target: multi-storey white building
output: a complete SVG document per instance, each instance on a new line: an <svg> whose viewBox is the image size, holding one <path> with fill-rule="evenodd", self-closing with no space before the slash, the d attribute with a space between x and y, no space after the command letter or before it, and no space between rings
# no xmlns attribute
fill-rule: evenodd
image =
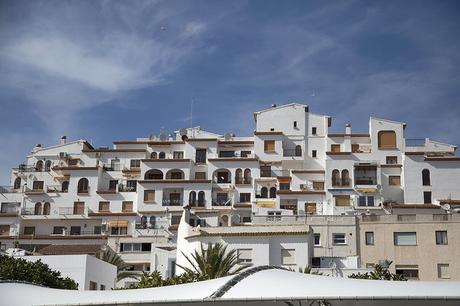
<svg viewBox="0 0 460 306"><path fill-rule="evenodd" d="M11 172L11 186L1 187L0 243L7 248L16 245L36 250L51 244L109 244L139 271L159 269L165 274L174 274L176 233L184 206L190 206L193 212L192 226L232 226L252 223L256 216L303 215L354 215L362 213L385 213L386 207L392 203L403 204L460 204L460 158L455 156L456 146L429 140L409 140L405 138L405 123L370 117L368 134L353 134L348 124L343 134L328 133L333 120L329 116L311 113L307 105L294 103L270 108L254 113L255 129L253 136L241 137L230 134L220 135L194 128L181 129L170 134L137 139L132 141L115 141L112 148L96 148L85 140L69 142L63 137L60 144L49 147L36 146L23 164ZM356 252L350 252L350 256L357 256Z"/></svg>

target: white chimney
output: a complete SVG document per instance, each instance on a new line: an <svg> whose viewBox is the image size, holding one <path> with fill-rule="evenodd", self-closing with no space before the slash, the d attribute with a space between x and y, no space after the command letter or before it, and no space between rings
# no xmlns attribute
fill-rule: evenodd
<svg viewBox="0 0 460 306"><path fill-rule="evenodd" d="M351 133L351 125L350 123L346 124L345 133L345 134L350 135Z"/></svg>
<svg viewBox="0 0 460 306"><path fill-rule="evenodd" d="M66 144L67 138L65 135L60 138L60 143L61 145Z"/></svg>
<svg viewBox="0 0 460 306"><path fill-rule="evenodd" d="M32 153L34 153L41 149L42 148L41 144L37 144L32 150Z"/></svg>

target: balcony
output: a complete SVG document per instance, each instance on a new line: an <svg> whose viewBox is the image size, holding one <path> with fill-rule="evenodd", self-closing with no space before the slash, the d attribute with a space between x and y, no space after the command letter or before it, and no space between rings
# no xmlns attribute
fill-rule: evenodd
<svg viewBox="0 0 460 306"><path fill-rule="evenodd" d="M231 199L213 199L212 201L212 205L215 206L221 206L219 207L226 206L231 206L232 204L232 203Z"/></svg>
<svg viewBox="0 0 460 306"><path fill-rule="evenodd" d="M33 189L26 187L25 193L28 194L42 194L46 192L44 190L43 187L41 188L33 188Z"/></svg>
<svg viewBox="0 0 460 306"><path fill-rule="evenodd" d="M162 202L162 206L182 206L182 201L179 199L163 199Z"/></svg>
<svg viewBox="0 0 460 306"><path fill-rule="evenodd" d="M275 170L261 169L260 172L260 177L273 177L286 176L290 176L290 170Z"/></svg>
<svg viewBox="0 0 460 306"><path fill-rule="evenodd" d="M121 192L136 192L137 189L136 186L128 186L121 184L119 184L118 187L118 191Z"/></svg>
<svg viewBox="0 0 460 306"><path fill-rule="evenodd" d="M356 186L374 186L378 184L377 179L377 166L375 165L360 165L354 167L354 182Z"/></svg>
<svg viewBox="0 0 460 306"><path fill-rule="evenodd" d="M301 157L302 155L302 151L297 149L283 149L283 157Z"/></svg>
<svg viewBox="0 0 460 306"><path fill-rule="evenodd" d="M53 186L47 186L46 191L47 189L47 193L66 193L69 191L67 190L62 190L62 186L60 185L55 185Z"/></svg>

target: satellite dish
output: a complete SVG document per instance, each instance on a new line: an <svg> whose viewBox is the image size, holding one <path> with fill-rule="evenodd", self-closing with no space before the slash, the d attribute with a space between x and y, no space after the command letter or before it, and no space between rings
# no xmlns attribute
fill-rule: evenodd
<svg viewBox="0 0 460 306"><path fill-rule="evenodd" d="M378 190L381 190L382 186L379 184L377 184L376 187Z"/></svg>
<svg viewBox="0 0 460 306"><path fill-rule="evenodd" d="M232 134L228 133L227 132L224 136L225 140L228 140L226 141L231 140L232 136Z"/></svg>
<svg viewBox="0 0 460 306"><path fill-rule="evenodd" d="M183 128L182 128L179 130L179 134L182 136L186 136L187 134L187 129Z"/></svg>
<svg viewBox="0 0 460 306"><path fill-rule="evenodd" d="M159 137L161 141L166 141L167 139L167 135L163 133L162 134L161 133Z"/></svg>
<svg viewBox="0 0 460 306"><path fill-rule="evenodd" d="M440 206L444 209L444 210L449 211L451 208L450 204L444 204Z"/></svg>

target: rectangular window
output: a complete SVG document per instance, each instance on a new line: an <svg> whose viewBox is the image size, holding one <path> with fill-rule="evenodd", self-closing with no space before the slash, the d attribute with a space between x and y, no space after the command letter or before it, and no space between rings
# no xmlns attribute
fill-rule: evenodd
<svg viewBox="0 0 460 306"><path fill-rule="evenodd" d="M102 232L102 227L100 226L94 226L94 234L96 235L100 235Z"/></svg>
<svg viewBox="0 0 460 306"><path fill-rule="evenodd" d="M206 179L206 172L195 172L195 179L204 180Z"/></svg>
<svg viewBox="0 0 460 306"><path fill-rule="evenodd" d="M85 203L83 202L74 202L73 213L75 215L83 215L84 213L85 207Z"/></svg>
<svg viewBox="0 0 460 306"><path fill-rule="evenodd" d="M324 190L324 182L322 181L313 181L313 189L316 190Z"/></svg>
<svg viewBox="0 0 460 306"><path fill-rule="evenodd" d="M366 245L374 245L374 232L365 232L365 241Z"/></svg>
<svg viewBox="0 0 460 306"><path fill-rule="evenodd" d="M295 129L299 126L297 126L297 121L295 121L293 122L293 126Z"/></svg>
<svg viewBox="0 0 460 306"><path fill-rule="evenodd" d="M115 190L117 189L118 181L119 180L110 180L109 183L109 190Z"/></svg>
<svg viewBox="0 0 460 306"><path fill-rule="evenodd" d="M317 135L317 127L312 127L312 135Z"/></svg>
<svg viewBox="0 0 460 306"><path fill-rule="evenodd" d="M247 203L251 202L251 193L240 193L240 202L243 203Z"/></svg>
<svg viewBox="0 0 460 306"><path fill-rule="evenodd" d="M311 264L312 264L312 268L321 268L321 258L319 257L312 257Z"/></svg>
<svg viewBox="0 0 460 306"><path fill-rule="evenodd" d="M0 225L0 236L9 236L10 230L10 225Z"/></svg>
<svg viewBox="0 0 460 306"><path fill-rule="evenodd" d="M131 201L123 201L122 204L122 211L125 212L132 212L133 210L133 202Z"/></svg>
<svg viewBox="0 0 460 306"><path fill-rule="evenodd" d="M295 249L282 249L281 252L281 259L282 265L295 265Z"/></svg>
<svg viewBox="0 0 460 306"><path fill-rule="evenodd" d="M305 210L307 214L316 214L317 212L317 207L316 203L305 203Z"/></svg>
<svg viewBox="0 0 460 306"><path fill-rule="evenodd" d="M127 191L134 192L136 191L137 187L137 180L128 180L126 184L127 188Z"/></svg>
<svg viewBox="0 0 460 306"><path fill-rule="evenodd" d="M319 246L321 245L321 241L320 237L321 237L319 233L316 233L313 235L314 239L314 244L315 246Z"/></svg>
<svg viewBox="0 0 460 306"><path fill-rule="evenodd" d="M106 290L106 286L102 284L100 286L100 290L102 291Z"/></svg>
<svg viewBox="0 0 460 306"><path fill-rule="evenodd" d="M136 159L132 159L131 161L130 159L130 167L133 168L140 168L140 160Z"/></svg>
<svg viewBox="0 0 460 306"><path fill-rule="evenodd" d="M333 243L336 244L342 244L342 245L346 244L346 235L343 233L333 233Z"/></svg>
<svg viewBox="0 0 460 306"><path fill-rule="evenodd" d="M56 235L63 235L65 233L66 227L60 226L57 226L53 227L53 234Z"/></svg>
<svg viewBox="0 0 460 306"><path fill-rule="evenodd" d="M340 144L331 144L331 152L332 152L336 153L341 152L341 148Z"/></svg>
<svg viewBox="0 0 460 306"><path fill-rule="evenodd" d="M413 246L417 245L417 241L416 232L394 232L394 245L399 246Z"/></svg>
<svg viewBox="0 0 460 306"><path fill-rule="evenodd" d="M35 235L35 226L25 226L24 229L24 235Z"/></svg>
<svg viewBox="0 0 460 306"><path fill-rule="evenodd" d="M92 281L91 281L90 282L89 290L93 290L93 291L97 290L97 283Z"/></svg>
<svg viewBox="0 0 460 306"><path fill-rule="evenodd" d="M389 176L389 185L394 186L399 186L401 185L400 180L400 176Z"/></svg>
<svg viewBox="0 0 460 306"><path fill-rule="evenodd" d="M178 216L174 215L172 216L171 217L171 225L175 225L180 223L181 216L179 214Z"/></svg>
<svg viewBox="0 0 460 306"><path fill-rule="evenodd" d="M449 264L437 264L438 276L439 279L450 279L451 277L450 278Z"/></svg>
<svg viewBox="0 0 460 306"><path fill-rule="evenodd" d="M350 206L350 195L335 195L334 197L335 201L335 205L338 206Z"/></svg>
<svg viewBox="0 0 460 306"><path fill-rule="evenodd" d="M144 202L146 202L151 203L155 201L155 190L144 190Z"/></svg>
<svg viewBox="0 0 460 306"><path fill-rule="evenodd" d="M184 159L184 152L182 151L174 151L173 154L173 159Z"/></svg>
<svg viewBox="0 0 460 306"><path fill-rule="evenodd" d="M195 162L198 163L206 163L206 161L207 149L197 149L196 151Z"/></svg>
<svg viewBox="0 0 460 306"><path fill-rule="evenodd" d="M108 201L100 201L99 204L99 212L109 212L110 210L110 202Z"/></svg>
<svg viewBox="0 0 460 306"><path fill-rule="evenodd" d="M279 190L289 190L290 188L290 183L280 183L279 186Z"/></svg>
<svg viewBox="0 0 460 306"><path fill-rule="evenodd" d="M317 158L317 150L312 150L312 156L313 158Z"/></svg>
<svg viewBox="0 0 460 306"><path fill-rule="evenodd" d="M34 181L33 184L33 190L43 190L44 188L44 182L42 181Z"/></svg>
<svg viewBox="0 0 460 306"><path fill-rule="evenodd" d="M127 227L111 227L111 235L127 235Z"/></svg>
<svg viewBox="0 0 460 306"><path fill-rule="evenodd" d="M80 235L81 233L81 227L79 226L71 226L70 233L70 235Z"/></svg>
<svg viewBox="0 0 460 306"><path fill-rule="evenodd" d="M240 156L243 157L248 157L253 153L250 151L241 151L241 152Z"/></svg>
<svg viewBox="0 0 460 306"><path fill-rule="evenodd" d="M397 156L387 156L386 159L386 164L397 164Z"/></svg>
<svg viewBox="0 0 460 306"><path fill-rule="evenodd" d="M352 153L358 153L360 152L360 148L359 144L351 144L351 149Z"/></svg>
<svg viewBox="0 0 460 306"><path fill-rule="evenodd" d="M435 232L436 238L436 244L439 245L447 245L448 243L447 231L437 231Z"/></svg>
<svg viewBox="0 0 460 306"><path fill-rule="evenodd" d="M220 151L219 153L219 157L226 158L231 158L235 157L235 151Z"/></svg>
<svg viewBox="0 0 460 306"><path fill-rule="evenodd" d="M423 191L424 203L425 204L431 204L432 202L432 193L429 191L425 191L424 193Z"/></svg>
<svg viewBox="0 0 460 306"><path fill-rule="evenodd" d="M375 205L374 200L374 196L359 196L358 199L358 206L361 207L373 207Z"/></svg>
<svg viewBox="0 0 460 306"><path fill-rule="evenodd" d="M275 141L273 140L265 140L264 143L264 152L268 152L270 153L275 152Z"/></svg>
<svg viewBox="0 0 460 306"><path fill-rule="evenodd" d="M252 262L252 249L237 249L238 263L243 264L248 264Z"/></svg>
<svg viewBox="0 0 460 306"><path fill-rule="evenodd" d="M419 279L419 276L418 265L397 265L395 266L396 274L401 275L402 275L408 279Z"/></svg>
<svg viewBox="0 0 460 306"><path fill-rule="evenodd" d="M271 166L260 166L260 177L271 177L272 173L271 170Z"/></svg>

